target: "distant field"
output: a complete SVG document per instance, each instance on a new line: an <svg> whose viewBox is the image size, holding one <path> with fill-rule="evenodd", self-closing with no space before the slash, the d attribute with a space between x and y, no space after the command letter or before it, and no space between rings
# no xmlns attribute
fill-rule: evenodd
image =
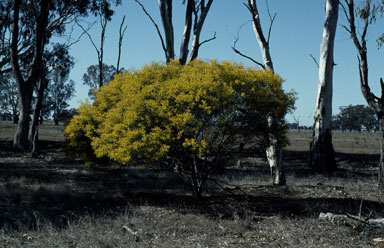
<svg viewBox="0 0 384 248"><path fill-rule="evenodd" d="M55 126L53 122L44 122L43 124L39 126L39 138L42 140L55 140L60 141L64 140L64 136L63 134L64 130L64 126L63 123L60 123L59 126ZM0 121L0 138L5 139L12 139L17 129L17 124L14 124L10 121Z"/></svg>
<svg viewBox="0 0 384 248"><path fill-rule="evenodd" d="M360 133L356 132L343 132L337 131L333 133L333 144L336 152L366 154L378 154L380 151L380 133L372 133L364 132ZM288 136L290 143L285 149L292 151L308 151L312 135L312 131L289 131ZM60 141L64 140L64 134L63 136L64 126L61 122L59 126L55 126L53 122L45 122L39 126L39 138L42 140L55 140ZM17 126L11 122L7 121L0 121L0 138L12 139L16 131Z"/></svg>
<svg viewBox="0 0 384 248"><path fill-rule="evenodd" d="M369 154L375 154L380 153L380 139L381 133L377 132L376 133L364 132L359 133L357 132L343 132L337 131L333 133L333 142L334 148L336 152L350 153ZM308 151L310 142L312 137L312 131L289 131L288 136L290 143L290 145L285 149L289 150L302 151Z"/></svg>

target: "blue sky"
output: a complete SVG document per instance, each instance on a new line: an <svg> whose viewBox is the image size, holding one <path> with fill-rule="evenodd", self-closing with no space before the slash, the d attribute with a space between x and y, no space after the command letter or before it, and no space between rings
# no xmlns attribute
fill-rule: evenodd
<svg viewBox="0 0 384 248"><path fill-rule="evenodd" d="M283 87L288 91L292 89L297 92L298 99L296 103L297 110L291 115L286 116L288 121L293 121L292 115L299 119L301 125L312 125L317 93L318 71L316 66L309 54L319 57L321 39L324 20L325 0L269 0L271 13L277 13L271 36L270 47L276 73L280 74L286 81ZM126 15L127 30L124 38L122 50L121 66L128 69L139 68L148 63L165 61L164 55L160 41L153 25L134 0L124 0L122 5L116 8L116 12L112 20L107 26L104 63L116 65L118 49L118 36L120 23L124 15ZM211 38L215 31L217 38L201 47L199 52L200 58L224 60L240 62L247 66L255 66L252 62L234 53L231 48L234 40L231 34L235 34L240 26L252 18L242 3L246 0L215 0L207 17L201 36L201 40ZM346 22L344 17L340 11L335 47L334 89L333 112L338 114L340 106L346 106L350 104L366 104L360 90L356 50L346 31L340 26ZM75 59L76 64L70 76L76 83L76 96L71 102L72 107L79 107L79 101L84 101L87 96L88 88L82 84L81 78L89 65L97 64L97 54L88 38L84 36L81 41L71 47L70 53ZM368 40L368 55L371 89L376 92L380 92L379 85L379 78L384 75L382 68L383 50L378 50L376 46L376 39L383 31L383 20L379 19L377 23L369 29ZM261 57L259 47L252 29L252 24L248 23L240 30L240 39L236 47L244 53L260 61ZM185 6L181 5L181 1L175 0L174 5L174 14L173 18L175 37L175 51L178 56L183 27ZM144 5L161 27L161 23L157 1L141 0ZM268 30L269 21L264 0L260 0L258 6L265 32ZM98 45L100 34L100 26L96 23L90 31ZM95 17L90 17L83 21L92 23Z"/></svg>

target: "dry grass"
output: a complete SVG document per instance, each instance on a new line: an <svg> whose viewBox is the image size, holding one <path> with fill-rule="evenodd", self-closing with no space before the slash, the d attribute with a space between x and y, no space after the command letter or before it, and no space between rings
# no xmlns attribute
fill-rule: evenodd
<svg viewBox="0 0 384 248"><path fill-rule="evenodd" d="M289 150L284 154L288 186L270 187L269 171L264 158L251 153L243 157L241 168L231 167L213 176L231 185L221 183L221 188L211 181L201 201L195 201L181 179L171 171L165 171L154 168L130 167L126 168L114 167L86 169L80 160L69 160L64 157L59 142L43 141L41 146L45 152L40 158L31 160L28 154L16 154L11 151L10 139L0 139L0 247L193 247L384 247L384 243L374 241L375 238L384 238L384 229L362 223L358 225L322 220L318 218L320 212L346 213L374 218L384 217L384 199L378 191L376 178L378 155L337 154L337 161L340 171L324 175L313 174L307 166L307 152Z"/></svg>
<svg viewBox="0 0 384 248"><path fill-rule="evenodd" d="M377 132L376 133L364 132L349 132L333 131L333 145L336 152L344 153L361 154L376 154L380 152L380 145L381 133ZM312 131L301 131L288 131L288 137L291 144L285 149L292 151L308 151L310 142L312 138Z"/></svg>
<svg viewBox="0 0 384 248"><path fill-rule="evenodd" d="M39 138L42 140L50 140L63 141L64 139L64 127L63 123L59 123L58 127L52 122L45 122L41 125L39 125ZM17 124L13 124L13 122L11 121L0 121L0 139L13 139L13 137L16 132L17 128Z"/></svg>

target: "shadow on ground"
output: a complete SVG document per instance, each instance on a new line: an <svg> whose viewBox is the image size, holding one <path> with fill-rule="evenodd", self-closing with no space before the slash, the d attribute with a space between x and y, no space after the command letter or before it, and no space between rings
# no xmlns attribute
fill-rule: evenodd
<svg viewBox="0 0 384 248"><path fill-rule="evenodd" d="M241 168L231 168L215 176L234 179L240 182L245 175L259 183L249 182L232 186L224 185L224 189L211 183L207 194L198 202L190 194L188 188L179 177L172 172L151 168L136 167L124 168L119 167L90 169L85 168L80 160L68 160L60 153L60 142L43 142L42 147L45 151L39 159L30 159L28 155L12 153L10 140L0 140L0 218L0 228L15 230L24 228L35 229L41 220L46 220L56 228L65 228L71 221L89 216L119 215L137 206L156 206L176 210L183 214L196 213L214 219L226 219L241 218L256 219L276 215L286 218L318 218L320 212L345 213L384 217L384 201L376 191L371 180L376 171L369 170L378 156L372 156L337 154L337 159L342 169L338 172L326 175L314 175L306 165L307 154L302 152L289 152L285 157L288 186L273 187L269 185L269 170L262 158L251 159L244 163ZM348 186L348 180L359 181Z"/></svg>

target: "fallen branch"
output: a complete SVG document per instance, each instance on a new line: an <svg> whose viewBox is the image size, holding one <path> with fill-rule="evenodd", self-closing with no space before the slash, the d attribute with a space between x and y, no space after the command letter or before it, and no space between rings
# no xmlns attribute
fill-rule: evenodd
<svg viewBox="0 0 384 248"><path fill-rule="evenodd" d="M320 219L332 221L334 223L342 222L347 223L348 223L352 220L353 221L355 221L360 224L373 225L380 226L384 226L384 218L375 218L377 219L364 218L360 216L357 216L349 214L337 214L331 213L327 212L329 213L320 213L319 218Z"/></svg>

